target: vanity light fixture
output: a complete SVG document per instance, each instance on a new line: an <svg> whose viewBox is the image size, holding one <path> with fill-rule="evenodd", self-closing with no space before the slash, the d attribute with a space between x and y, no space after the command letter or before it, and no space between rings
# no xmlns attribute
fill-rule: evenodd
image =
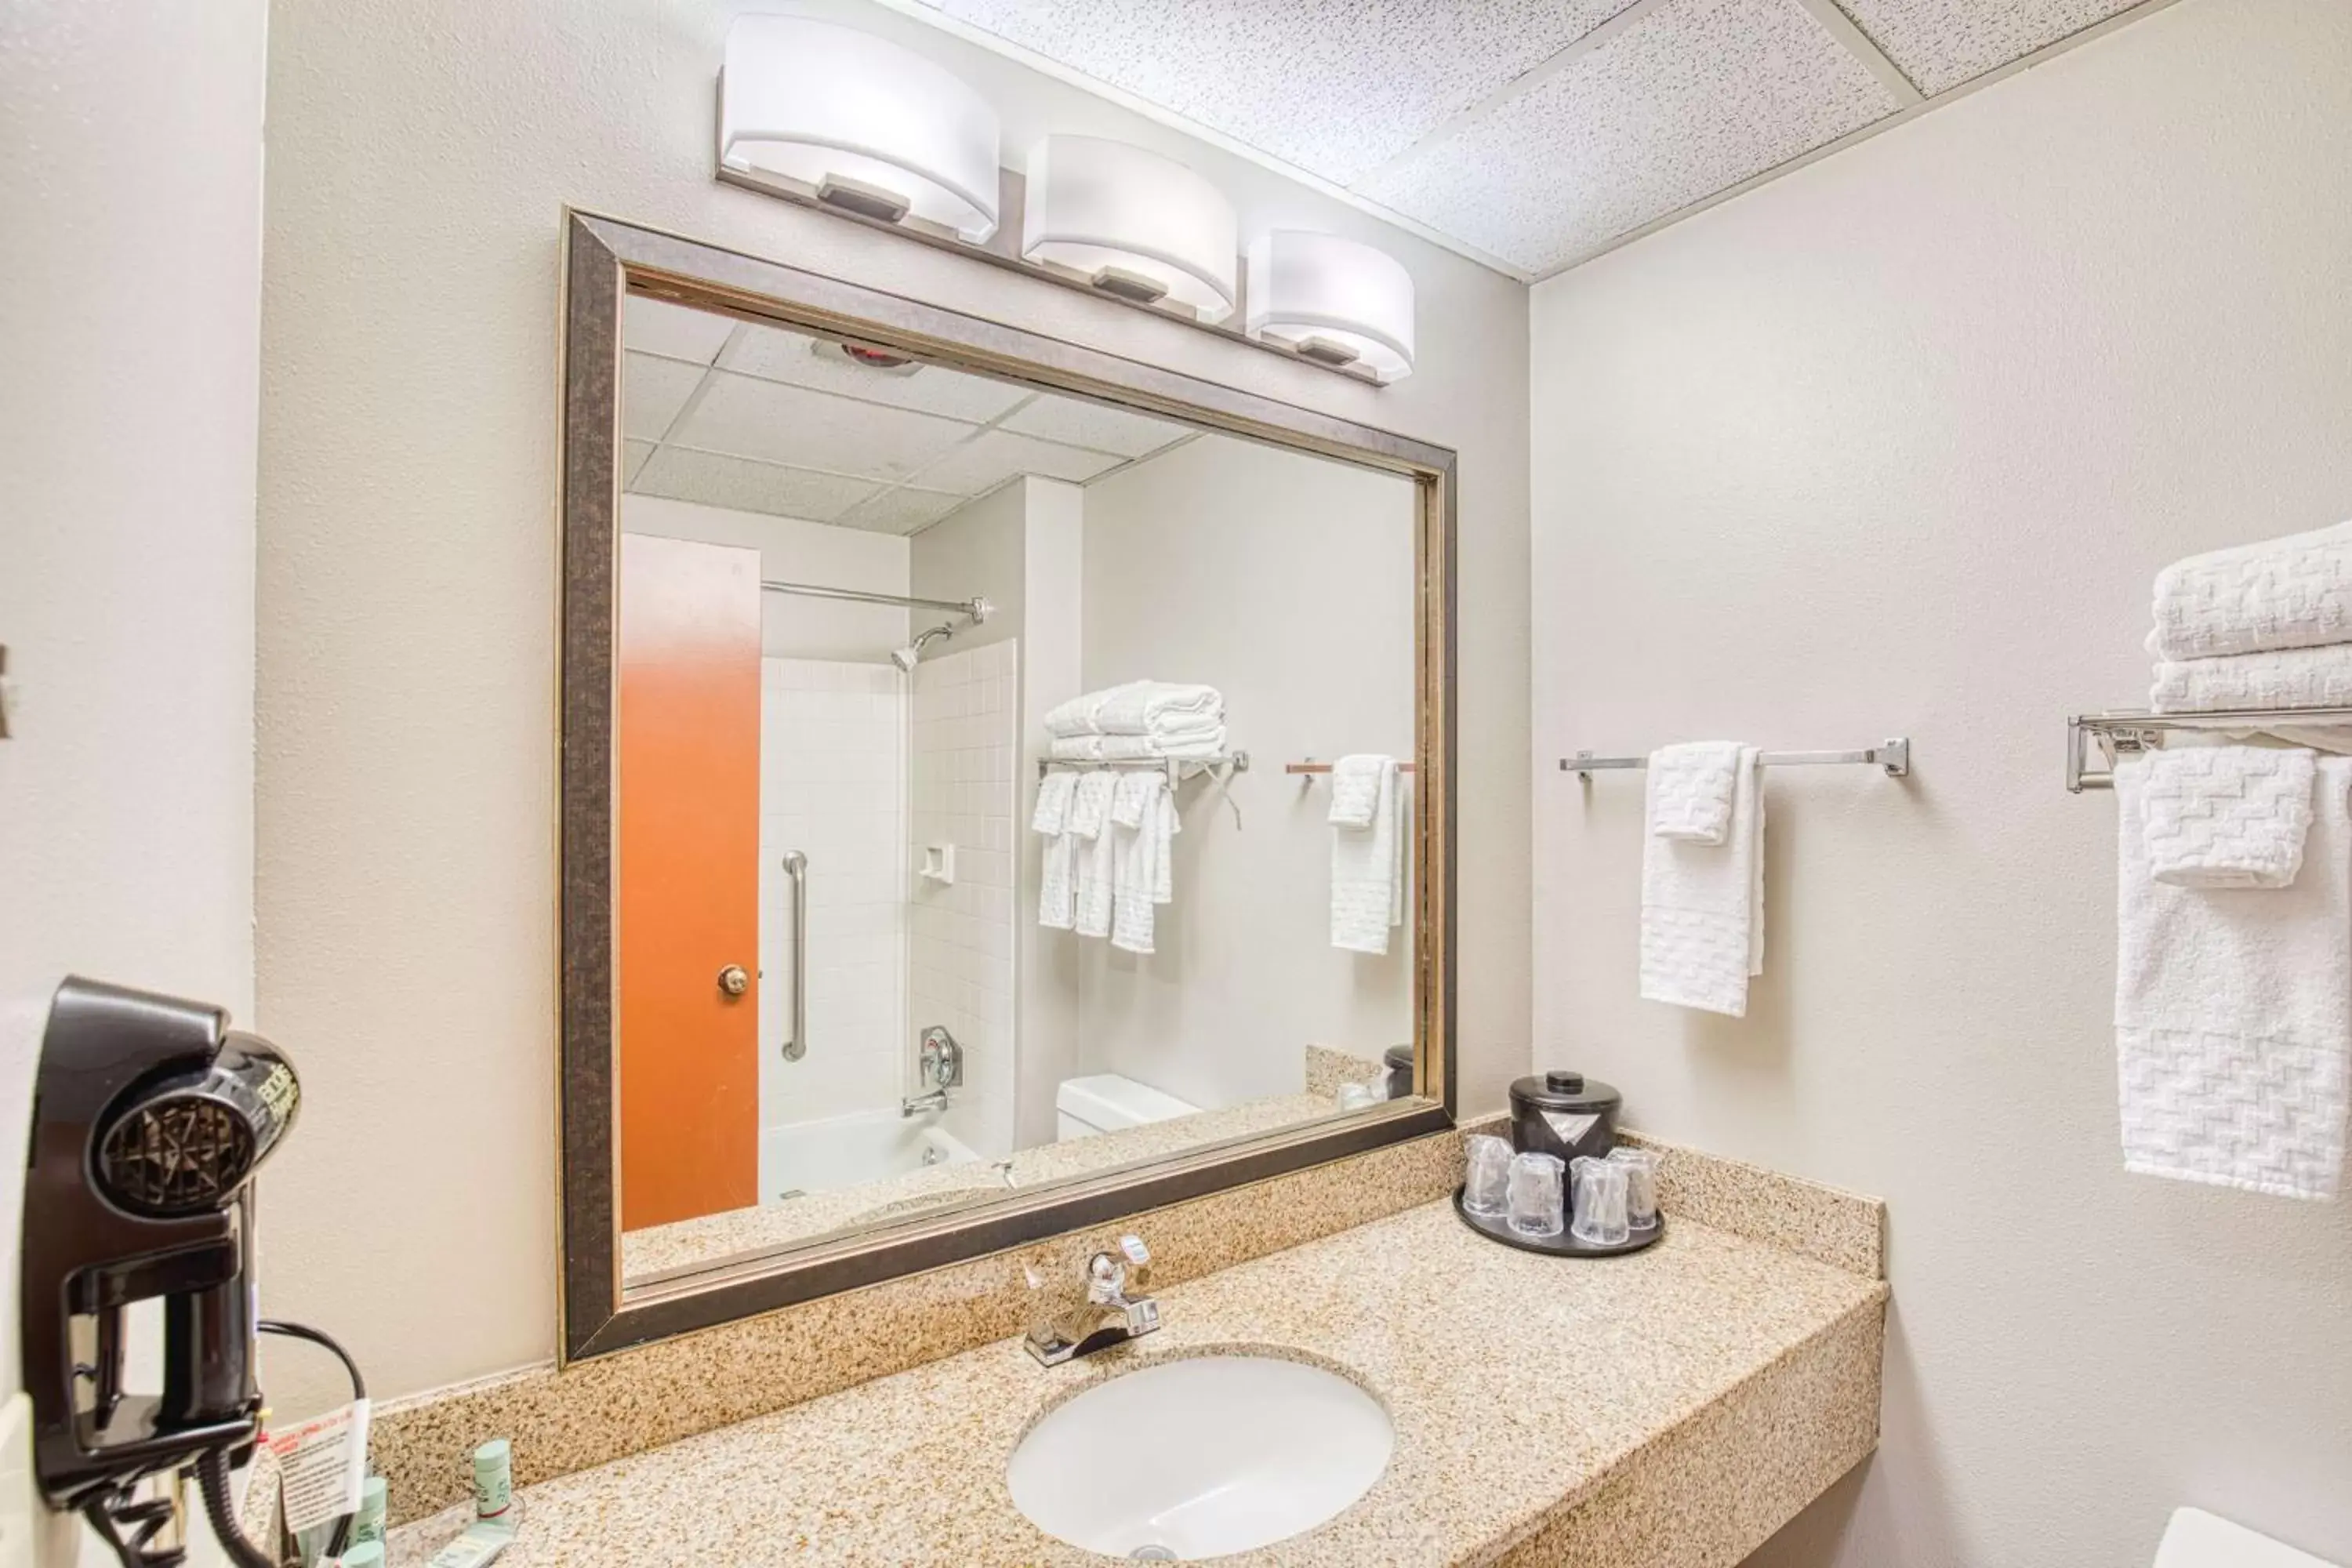
<svg viewBox="0 0 2352 1568"><path fill-rule="evenodd" d="M798 194L866 218L936 226L970 244L984 244L996 231L999 213L999 121L992 105L970 86L937 64L887 39L845 26L800 17L758 15L739 16L728 30L719 89L719 159L723 169L779 181Z"/></svg>
<svg viewBox="0 0 2352 1568"><path fill-rule="evenodd" d="M1413 279L1400 262L1376 247L1330 234L1277 229L1253 241L1248 250L1246 335L1287 347L1303 358L1335 368L1348 368L1384 384L1410 375L1415 355Z"/></svg>
<svg viewBox="0 0 2352 1568"><path fill-rule="evenodd" d="M1102 291L1136 303L1181 307L1203 323L1220 322L1234 310L1236 289L1238 228L1234 205L1216 186L1181 163L1128 143L1095 137L1056 134L1041 138L1029 154L1021 254L1026 260L1082 278Z"/></svg>

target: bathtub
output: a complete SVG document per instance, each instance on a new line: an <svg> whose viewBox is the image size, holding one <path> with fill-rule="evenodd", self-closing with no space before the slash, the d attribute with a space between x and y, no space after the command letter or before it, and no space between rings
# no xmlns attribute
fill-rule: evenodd
<svg viewBox="0 0 2352 1568"><path fill-rule="evenodd" d="M929 1118L902 1118L895 1107L761 1129L760 1139L760 1189L763 1202L775 1202L791 1194L826 1191L885 1180L933 1166L975 1163L981 1156Z"/></svg>

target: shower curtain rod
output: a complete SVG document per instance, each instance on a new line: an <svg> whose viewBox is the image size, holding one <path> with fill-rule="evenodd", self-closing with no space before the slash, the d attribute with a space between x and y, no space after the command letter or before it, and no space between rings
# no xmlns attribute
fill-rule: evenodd
<svg viewBox="0 0 2352 1568"><path fill-rule="evenodd" d="M877 593L811 584L763 580L761 584L762 591L912 608L929 608L964 615L976 623L984 622L992 609L986 598L979 596L960 602Z"/></svg>

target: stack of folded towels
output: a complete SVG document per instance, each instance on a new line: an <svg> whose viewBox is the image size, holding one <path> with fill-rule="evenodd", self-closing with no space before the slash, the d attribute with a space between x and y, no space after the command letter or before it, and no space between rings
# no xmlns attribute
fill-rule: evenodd
<svg viewBox="0 0 2352 1568"><path fill-rule="evenodd" d="M2352 761L2274 743L2281 739L2329 751L2352 751L2352 727L2267 722L2245 726L2273 744L2175 744L2118 763L2118 970L2115 1016L2124 1152L2127 1170L2287 1196L2326 1200L2340 1191L2352 1087ZM2156 582L2152 710L2171 713L2352 705L2352 522L2333 528L2194 557L2168 567Z"/></svg>
<svg viewBox="0 0 2352 1568"><path fill-rule="evenodd" d="M1156 909L1172 901L1172 838L1182 829L1166 773L1149 769L1110 772L1049 769L1039 788L1031 829L1046 839L1039 899L1040 925L1110 941L1116 947L1142 955L1155 951ZM1073 763L1140 762L1219 755L1225 750L1223 695L1214 688L1145 680L1087 694L1057 706L1045 716L1051 761Z"/></svg>
<svg viewBox="0 0 2352 1568"><path fill-rule="evenodd" d="M2165 569L2155 581L2155 626L2146 644L2156 659L2149 707L2158 714L2247 709L2352 706L2352 521L2330 528L2188 558ZM2265 731L2330 751L2352 751L2352 726L2265 726Z"/></svg>
<svg viewBox="0 0 2352 1568"><path fill-rule="evenodd" d="M1139 680L1076 697L1049 710L1044 720L1053 760L1102 762L1213 755L1223 751L1226 735L1222 692L1210 686Z"/></svg>

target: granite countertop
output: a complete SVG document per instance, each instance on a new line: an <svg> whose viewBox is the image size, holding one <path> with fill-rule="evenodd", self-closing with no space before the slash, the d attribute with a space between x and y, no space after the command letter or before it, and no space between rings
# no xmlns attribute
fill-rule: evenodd
<svg viewBox="0 0 2352 1568"><path fill-rule="evenodd" d="M1168 1358L1240 1349L1289 1356L1340 1370L1382 1399L1394 1422L1396 1447L1389 1468L1362 1499L1314 1531L1222 1561L1238 1564L1734 1563L1875 1444L1885 1287L1880 1280L1674 1215L1658 1246L1620 1259L1568 1261L1516 1251L1473 1236L1442 1200L1160 1290L1163 1330L1131 1345L1047 1372L1006 1340L520 1491L521 1537L500 1561L511 1567L795 1563L1072 1564L1109 1562L1045 1536L1015 1510L1004 1479L1007 1456L1045 1411L1099 1379ZM392 1563L419 1565L465 1521L462 1507L394 1532Z"/></svg>

